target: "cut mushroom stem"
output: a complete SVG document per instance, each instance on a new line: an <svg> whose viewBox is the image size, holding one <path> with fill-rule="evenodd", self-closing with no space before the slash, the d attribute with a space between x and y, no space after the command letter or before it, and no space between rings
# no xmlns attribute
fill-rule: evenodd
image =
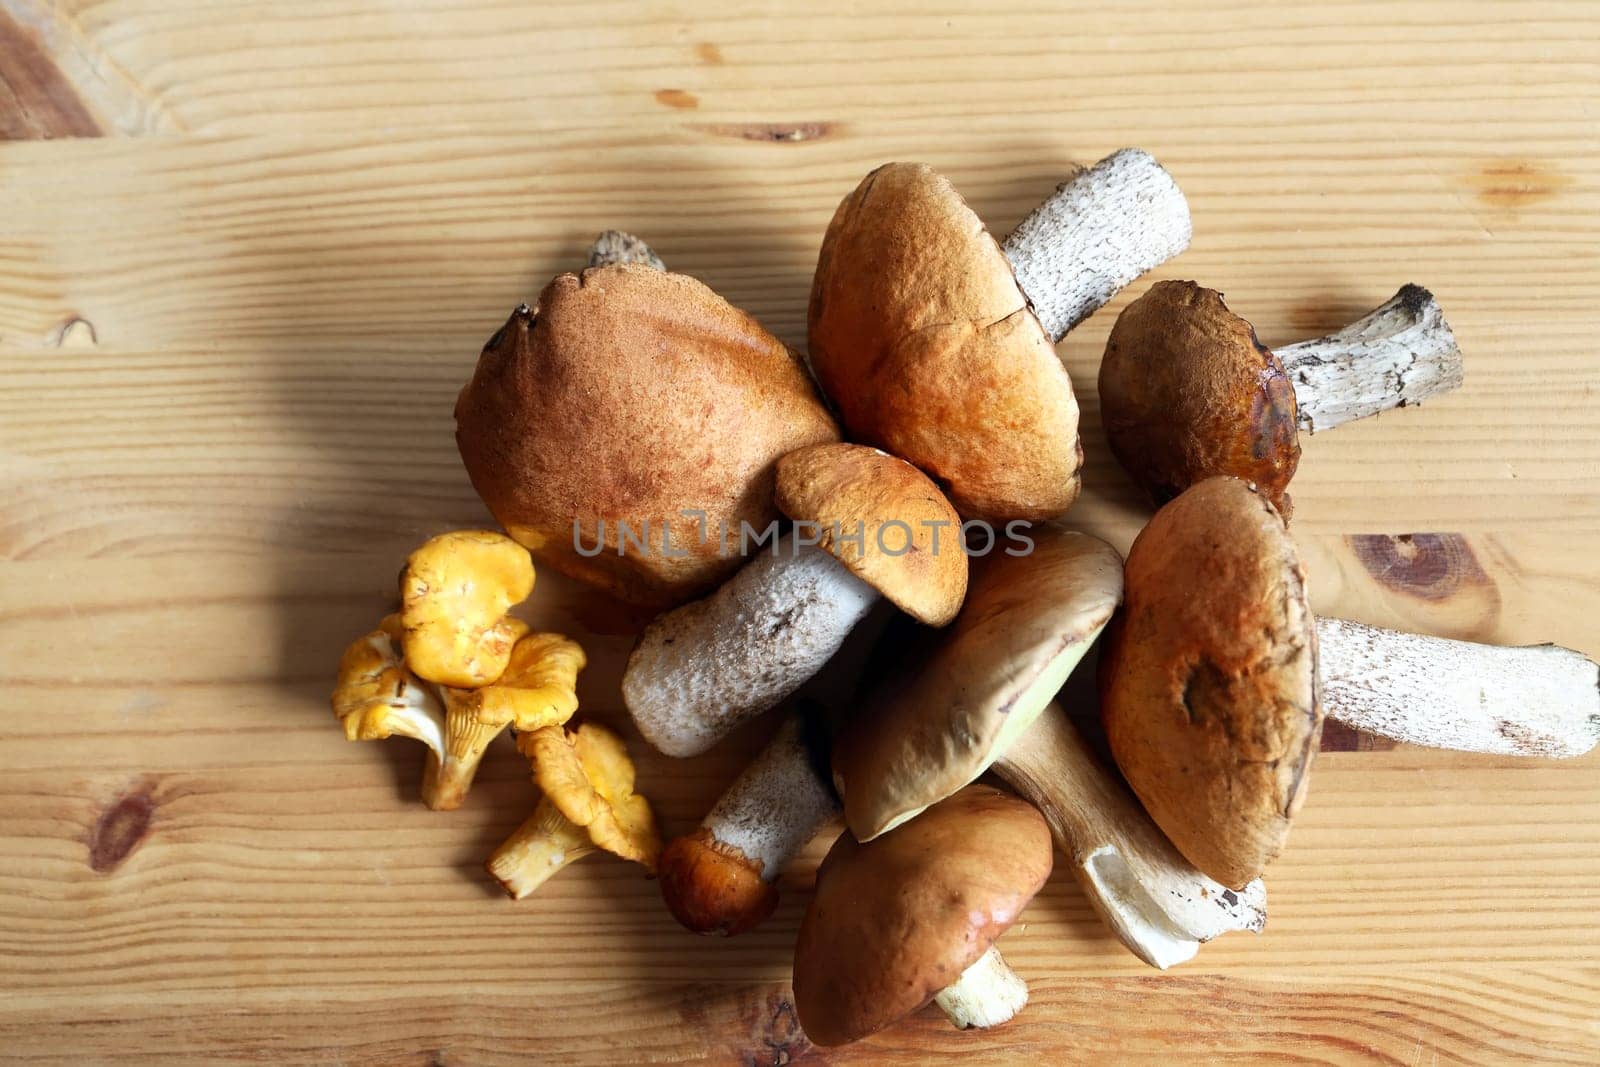
<svg viewBox="0 0 1600 1067"><path fill-rule="evenodd" d="M521 900L532 893L551 877L571 863L597 850L584 830L566 818L548 798L541 798L533 814L493 852L486 865L488 871L513 899Z"/></svg>
<svg viewBox="0 0 1600 1067"><path fill-rule="evenodd" d="M630 658L622 684L630 714L647 740L667 756L686 757L703 753L740 724L778 705L824 665L881 595L828 552L810 545L796 546L791 533L776 542L774 553L759 555L710 596L658 617L644 632Z"/></svg>
<svg viewBox="0 0 1600 1067"><path fill-rule="evenodd" d="M1070 860L1073 872L1101 917L1124 945L1145 962L1162 969L1192 959L1201 943L1234 930L1261 931L1266 921L1265 889L1259 878L1239 891L1230 890L1195 869L1162 834L1127 787L1099 762L1061 707L1052 704L992 768L1019 794L1037 807L1049 825L1059 851Z"/></svg>
<svg viewBox="0 0 1600 1067"><path fill-rule="evenodd" d="M957 980L937 993L933 1000L956 1027L962 1029L995 1027L1011 1020L1025 1007L1029 996L1026 984L1005 962L997 947L991 946L986 953L964 971Z"/></svg>
<svg viewBox="0 0 1600 1067"><path fill-rule="evenodd" d="M1407 284L1389 301L1347 327L1325 336L1274 350L1295 387L1299 428L1309 434L1328 429L1393 408L1412 405L1459 388L1463 381L1462 353L1435 297L1422 286Z"/></svg>
<svg viewBox="0 0 1600 1067"><path fill-rule="evenodd" d="M1171 176L1151 155L1139 149L1125 148L1076 174L1033 210L1003 243L1002 248L1043 328L1056 342L1137 277L1187 249L1193 230L1187 201Z"/></svg>
<svg viewBox="0 0 1600 1067"><path fill-rule="evenodd" d="M1579 756L1595 748L1600 732L1600 667L1576 651L1553 645L1502 647L1392 631L1334 618L1317 619L1322 702L1329 717L1369 733L1424 746L1497 754L1557 758Z"/></svg>
<svg viewBox="0 0 1600 1067"><path fill-rule="evenodd" d="M591 246L587 266L594 267L623 263L641 264L665 272L665 264L645 241L632 234L615 230L607 230L600 233Z"/></svg>
<svg viewBox="0 0 1600 1067"><path fill-rule="evenodd" d="M819 772L808 720L797 713L785 721L771 741L723 794L695 832L670 842L661 855L658 871L663 899L680 924L697 933L731 936L750 930L770 915L779 898L775 882L784 866L838 813L837 799Z"/></svg>

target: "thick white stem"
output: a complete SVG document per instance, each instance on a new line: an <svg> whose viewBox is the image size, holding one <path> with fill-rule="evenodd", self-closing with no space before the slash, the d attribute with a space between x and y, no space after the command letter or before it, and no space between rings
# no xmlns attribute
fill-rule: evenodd
<svg viewBox="0 0 1600 1067"><path fill-rule="evenodd" d="M1136 278L1186 249L1193 231L1187 202L1174 180L1154 158L1140 149L1120 150L1062 184L1015 229L1002 246L1022 289L1047 333L1056 342Z"/></svg>
<svg viewBox="0 0 1600 1067"><path fill-rule="evenodd" d="M800 851L839 810L833 792L820 775L807 739L804 719L795 714L785 721L774 737L722 795L701 824L719 842L733 847L760 866L762 879L771 883L795 854Z"/></svg>
<svg viewBox="0 0 1600 1067"><path fill-rule="evenodd" d="M713 594L658 617L644 632L630 657L621 685L625 702L643 736L662 753L682 758L703 753L740 724L776 706L820 670L880 595L825 551L811 546L795 547L792 536L783 537L772 552L758 555Z"/></svg>
<svg viewBox="0 0 1600 1067"><path fill-rule="evenodd" d="M1274 350L1295 386L1300 429L1311 434L1397 407L1411 406L1461 387L1464 376L1462 354L1434 296L1420 285L1408 284L1386 303L1345 328L1326 336Z"/></svg>
<svg viewBox="0 0 1600 1067"><path fill-rule="evenodd" d="M619 263L638 263L660 270L666 270L663 262L643 240L629 233L613 230L605 230L598 236L591 247L588 262L589 268Z"/></svg>
<svg viewBox="0 0 1600 1067"><path fill-rule="evenodd" d="M1126 947L1144 961L1161 970L1194 957L1200 943L1234 930L1261 931L1266 921L1265 887L1258 878L1240 891L1231 890L1198 871L1178 853L1126 786L1100 763L1062 709L1052 704L993 767L999 776L1041 811L1095 909Z"/></svg>
<svg viewBox="0 0 1600 1067"><path fill-rule="evenodd" d="M1317 619L1322 703L1329 717L1366 732L1417 745L1494 754L1562 758L1587 754L1600 738L1600 667L1576 651L1552 645L1502 647L1392 631L1334 618Z"/></svg>
<svg viewBox="0 0 1600 1067"><path fill-rule="evenodd" d="M953 983L936 994L934 1001L958 1029L989 1028L1003 1024L1016 1016L1028 1002L1028 991L1025 983L1006 963L996 947L992 947L973 964Z"/></svg>

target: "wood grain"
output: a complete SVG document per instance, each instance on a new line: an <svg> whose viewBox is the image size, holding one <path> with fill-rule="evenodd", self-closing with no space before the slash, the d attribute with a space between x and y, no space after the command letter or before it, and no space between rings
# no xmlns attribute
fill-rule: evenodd
<svg viewBox="0 0 1600 1067"><path fill-rule="evenodd" d="M817 1062L1253 1060L1414 1063L1600 1060L1600 762L1534 763L1331 740L1288 852L1270 871L1268 932L1220 939L1172 975L1145 970L1104 932L1070 877L1058 875L1004 941L1035 1002L1013 1027L962 1037L928 1012L853 1049L822 1055L798 1034L784 983L821 840L794 866L773 921L737 941L700 940L678 930L636 866L587 858L519 905L496 895L480 864L535 802L524 760L500 743L462 811L432 814L416 802L422 759L415 744L346 744L325 705L337 651L385 611L403 554L432 532L488 522L455 457L449 408L484 339L606 225L630 227L797 345L820 234L839 198L876 162L922 158L949 172L997 233L1011 226L1077 162L1135 143L1166 161L1192 201L1194 248L1156 274L1221 287L1270 345L1327 332L1416 280L1436 292L1467 356L1467 386L1445 399L1309 438L1292 493L1315 609L1372 623L1508 644L1554 640L1600 656L1600 358L1599 22L1591 4L1270 3L948 6L821 3L702 16L686 5L323 0L0 0L0 269L0 271L0 925L0 1047L25 1062ZM764 737L757 723L705 758L674 762L645 751L622 713L616 678L642 617L543 573L528 616L585 640L584 714L625 729L668 833L688 829ZM1125 549L1149 512L1105 452L1093 379L1107 330L1139 284L1060 346L1085 411L1086 490L1070 521Z"/></svg>

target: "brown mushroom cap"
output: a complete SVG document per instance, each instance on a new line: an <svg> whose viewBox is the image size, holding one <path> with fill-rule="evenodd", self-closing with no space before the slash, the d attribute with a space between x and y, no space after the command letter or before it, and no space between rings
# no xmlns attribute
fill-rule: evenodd
<svg viewBox="0 0 1600 1067"><path fill-rule="evenodd" d="M1315 629L1300 561L1280 517L1263 494L1235 478L1202 481L1162 508L1134 541L1127 560L1125 607L1108 632L1100 667L1102 717L1116 762L1151 816L1189 861L1223 885L1239 890L1258 875L1283 848L1291 820L1303 801L1321 730Z"/></svg>
<svg viewBox="0 0 1600 1067"><path fill-rule="evenodd" d="M1110 333L1099 374L1099 392L1106 435L1115 457L1159 505L1205 478L1227 474L1255 483L1279 511L1288 513L1286 490L1299 460L1294 387L1277 357L1257 340L1252 324L1229 311L1219 292L1185 281L1161 281L1123 310Z"/></svg>
<svg viewBox="0 0 1600 1067"><path fill-rule="evenodd" d="M771 498L775 460L796 447L838 439L838 433L795 355L751 318L690 277L636 265L613 265L557 276L541 294L536 311L519 308L489 342L456 405L457 443L473 485L502 525L544 563L632 602L664 607L702 594L740 566L738 553L721 554L718 532L722 523L737 537L741 520L759 530L778 517ZM648 552L630 543L621 556L619 521L626 521L637 537L648 519ZM576 520L586 549L595 546L603 519L605 551L587 558L574 547ZM704 527L683 509L704 511Z"/></svg>
<svg viewBox="0 0 1600 1067"><path fill-rule="evenodd" d="M1026 730L1054 697L1112 615L1122 593L1122 559L1112 547L1095 538L1049 525L1032 529L1033 553L1014 557L999 551L974 563L972 586L960 614L948 630L928 639L920 653L902 657L902 669L886 679L844 727L832 747L832 772L852 832L863 841L872 839L977 778Z"/></svg>
<svg viewBox="0 0 1600 1067"><path fill-rule="evenodd" d="M942 626L954 618L967 591L968 563L960 542L960 517L935 484L909 463L867 446L848 444L821 444L786 454L778 463L775 494L778 507L792 519L818 524L822 547L906 613L929 625Z"/></svg>
<svg viewBox="0 0 1600 1067"><path fill-rule="evenodd" d="M854 439L882 447L932 474L964 517L995 521L1048 518L1064 512L1077 497L1082 456L1078 438L1078 409L1068 376L1020 290L1005 255L950 183L924 164L892 163L876 169L841 203L824 237L808 311L811 364Z"/></svg>
<svg viewBox="0 0 1600 1067"><path fill-rule="evenodd" d="M839 837L818 869L816 888L798 935L792 984L799 1021L810 1041L826 1047L862 1038L919 1009L987 952L1048 879L1052 865L1052 841L1045 821L1031 805L989 786L972 785L929 809L920 818L870 843L860 844L847 832Z"/></svg>

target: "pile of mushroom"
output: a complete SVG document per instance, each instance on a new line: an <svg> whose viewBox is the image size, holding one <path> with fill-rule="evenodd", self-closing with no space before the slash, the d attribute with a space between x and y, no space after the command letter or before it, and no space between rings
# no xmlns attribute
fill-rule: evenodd
<svg viewBox="0 0 1600 1067"><path fill-rule="evenodd" d="M1519 756L1576 757L1600 741L1600 666L1569 648L1497 648L1316 617L1288 519L1300 435L1438 397L1462 384L1461 353L1433 295L1413 284L1341 332L1271 351L1212 289L1162 280L1121 311L1106 345L1097 383L1110 451L1159 507L1127 552L1058 523L1080 493L1078 403L1054 344L1132 281L1188 247L1189 207L1170 175L1147 153L1127 148L1074 175L999 243L949 182L924 164L887 163L841 201L823 238L808 305L809 366L756 322L624 232L602 233L583 272L561 274L491 337L455 407L458 447L472 483L508 534L462 530L432 539L408 558L398 610L346 649L331 703L350 740L411 736L430 748L422 796L436 810L460 806L490 742L509 727L542 795L532 815L488 858L487 871L513 898L524 898L581 855L606 851L655 873L669 913L695 934L741 935L773 916L785 868L842 814L844 826L820 866L794 949L794 1001L802 1028L818 1046L856 1041L933 1002L961 1029L996 1026L1018 1015L1028 994L995 945L1050 876L1055 849L1115 938L1156 969L1182 964L1220 934L1265 928L1265 874L1305 800L1325 717L1409 743ZM634 642L620 686L629 722L662 755L694 758L774 708L769 741L698 821L665 844L622 735L594 721L570 729L585 652L563 635L535 632L512 613L534 590L534 558L606 594L660 611ZM1093 697L1063 689L1103 634ZM874 645L861 622L882 604L888 629ZM969 565L968 527L987 524L986 546ZM868 659L859 686L849 674L844 648ZM826 680L837 690L824 708L804 698ZM1099 719L1110 760L1087 733Z"/></svg>

